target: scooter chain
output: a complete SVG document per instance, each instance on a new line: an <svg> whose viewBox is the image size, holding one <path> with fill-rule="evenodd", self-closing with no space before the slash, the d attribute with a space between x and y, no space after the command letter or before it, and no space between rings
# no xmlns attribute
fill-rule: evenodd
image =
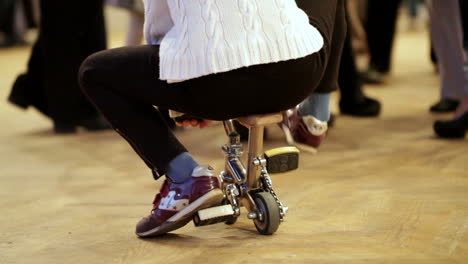
<svg viewBox="0 0 468 264"><path fill-rule="evenodd" d="M272 195L276 202L279 208L280 212L280 221L282 222L284 221L284 217L286 214L285 210L284 212L284 207L282 203L274 191L272 185L272 181L265 167L262 167L262 172L264 185L267 185L263 187Z"/></svg>

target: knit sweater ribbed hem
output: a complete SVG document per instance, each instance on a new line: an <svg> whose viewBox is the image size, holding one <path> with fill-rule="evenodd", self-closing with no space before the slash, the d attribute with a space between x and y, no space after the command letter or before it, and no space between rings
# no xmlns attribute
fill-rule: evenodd
<svg viewBox="0 0 468 264"><path fill-rule="evenodd" d="M306 29L307 31L300 34L292 35L287 38L279 39L272 43L264 40L254 40L235 46L232 45L224 46L206 54L200 54L197 56L181 56L173 49L164 50L164 45L161 46L160 57L160 80L170 80L170 82L192 79L212 74L220 73L255 65L272 63L305 57L319 51L323 46L323 39L318 30L311 26ZM169 40L165 38L166 45L170 47L175 46L174 39Z"/></svg>

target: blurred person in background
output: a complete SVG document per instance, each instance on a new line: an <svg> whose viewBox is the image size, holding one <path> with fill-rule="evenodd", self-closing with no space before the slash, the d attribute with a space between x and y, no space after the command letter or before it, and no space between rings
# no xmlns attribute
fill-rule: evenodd
<svg viewBox="0 0 468 264"><path fill-rule="evenodd" d="M434 113L443 113L454 112L460 104L459 98L458 98L450 91L449 86L442 86L441 97L439 101L434 104L430 107L430 111ZM461 16L461 24L463 40L463 45L465 52L465 56L468 51L468 1L464 0L459 0L459 7ZM438 72L438 59L434 51L434 47L431 47L431 59L435 66ZM465 59L465 72L468 72L467 62Z"/></svg>
<svg viewBox="0 0 468 264"><path fill-rule="evenodd" d="M91 0L67 1L65 6L63 1L55 0L41 0L40 5L40 26L39 35L33 48L26 73L22 74L16 79L8 99L13 104L24 109L33 106L52 120L55 133L75 133L78 126L92 131L110 128L107 123L82 93L78 83L78 70L83 60L91 54L106 48L106 34L105 30L102 0Z"/></svg>
<svg viewBox="0 0 468 264"><path fill-rule="evenodd" d="M405 0L405 4L408 12L409 18L409 28L410 30L414 30L416 28L416 24L418 16L418 12L421 5L424 4L424 0Z"/></svg>
<svg viewBox="0 0 468 264"><path fill-rule="evenodd" d="M37 26L37 0L0 0L0 34L1 32L0 48L6 48L26 44L24 37L28 29Z"/></svg>
<svg viewBox="0 0 468 264"><path fill-rule="evenodd" d="M352 46L356 54L366 53L368 48L367 38L363 22L365 19L366 3L362 0L347 0L347 14L348 28L348 32L351 32Z"/></svg>
<svg viewBox="0 0 468 264"><path fill-rule="evenodd" d="M468 127L468 77L464 70L464 63L466 60L466 55L463 44L463 32L462 28L460 6L458 0L430 0L430 20L431 36L439 66L441 83L441 90L442 98L452 98L460 103L457 108L455 114L454 119L449 121L437 121L434 125L434 129L437 135L444 138L464 138Z"/></svg>
<svg viewBox="0 0 468 264"><path fill-rule="evenodd" d="M141 45L143 40L144 13L144 6L142 0L106 0L105 3L117 7L122 8L127 10L129 15L129 20L127 33L125 41L125 46L132 46ZM166 109L159 109L161 114L172 130L173 129L177 129L176 125L173 119L169 117L169 111ZM182 130L182 127L178 128Z"/></svg>
<svg viewBox="0 0 468 264"><path fill-rule="evenodd" d="M385 76L391 71L391 61L398 13L402 0L368 0L367 5L367 19L365 25L367 35L369 56L369 65L367 71L361 73L361 78L365 83L376 84L380 84L384 82Z"/></svg>
<svg viewBox="0 0 468 264"><path fill-rule="evenodd" d="M365 29L367 34L369 57L368 69L360 75L364 83L377 84L381 84L385 82L385 78L391 70L392 58L397 22L400 9L402 5L402 0L367 0L367 9L365 24ZM405 0L406 7L410 18L410 29L414 26L420 7L425 2L422 0Z"/></svg>
<svg viewBox="0 0 468 264"><path fill-rule="evenodd" d="M348 25L347 36L344 45L343 53L341 59L341 63L338 81L339 81L340 93L339 109L342 114L346 114L358 117L373 117L379 115L381 108L380 102L365 95L362 87L362 83L359 77L352 43L353 35L358 35L358 40L365 43L366 38L364 30L359 18L358 11L358 4L356 0L347 0L347 17Z"/></svg>

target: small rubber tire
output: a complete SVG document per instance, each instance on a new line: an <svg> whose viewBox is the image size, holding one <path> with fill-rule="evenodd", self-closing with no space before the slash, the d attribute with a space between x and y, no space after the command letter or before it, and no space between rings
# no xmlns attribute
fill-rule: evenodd
<svg viewBox="0 0 468 264"><path fill-rule="evenodd" d="M270 235L276 232L280 224L280 213L278 205L273 197L270 193L266 192L260 192L254 194L254 200L258 210L263 216L262 222L261 220L255 218L254 223L258 232L263 235Z"/></svg>

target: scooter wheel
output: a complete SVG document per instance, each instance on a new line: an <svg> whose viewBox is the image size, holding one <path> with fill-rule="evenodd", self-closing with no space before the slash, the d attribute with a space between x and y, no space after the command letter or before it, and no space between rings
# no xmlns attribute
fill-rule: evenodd
<svg viewBox="0 0 468 264"><path fill-rule="evenodd" d="M254 200L258 210L262 217L258 217L254 221L256 228L260 234L265 235L270 235L277 231L280 224L280 213L278 205L273 197L270 193L266 192L261 192L254 194Z"/></svg>

